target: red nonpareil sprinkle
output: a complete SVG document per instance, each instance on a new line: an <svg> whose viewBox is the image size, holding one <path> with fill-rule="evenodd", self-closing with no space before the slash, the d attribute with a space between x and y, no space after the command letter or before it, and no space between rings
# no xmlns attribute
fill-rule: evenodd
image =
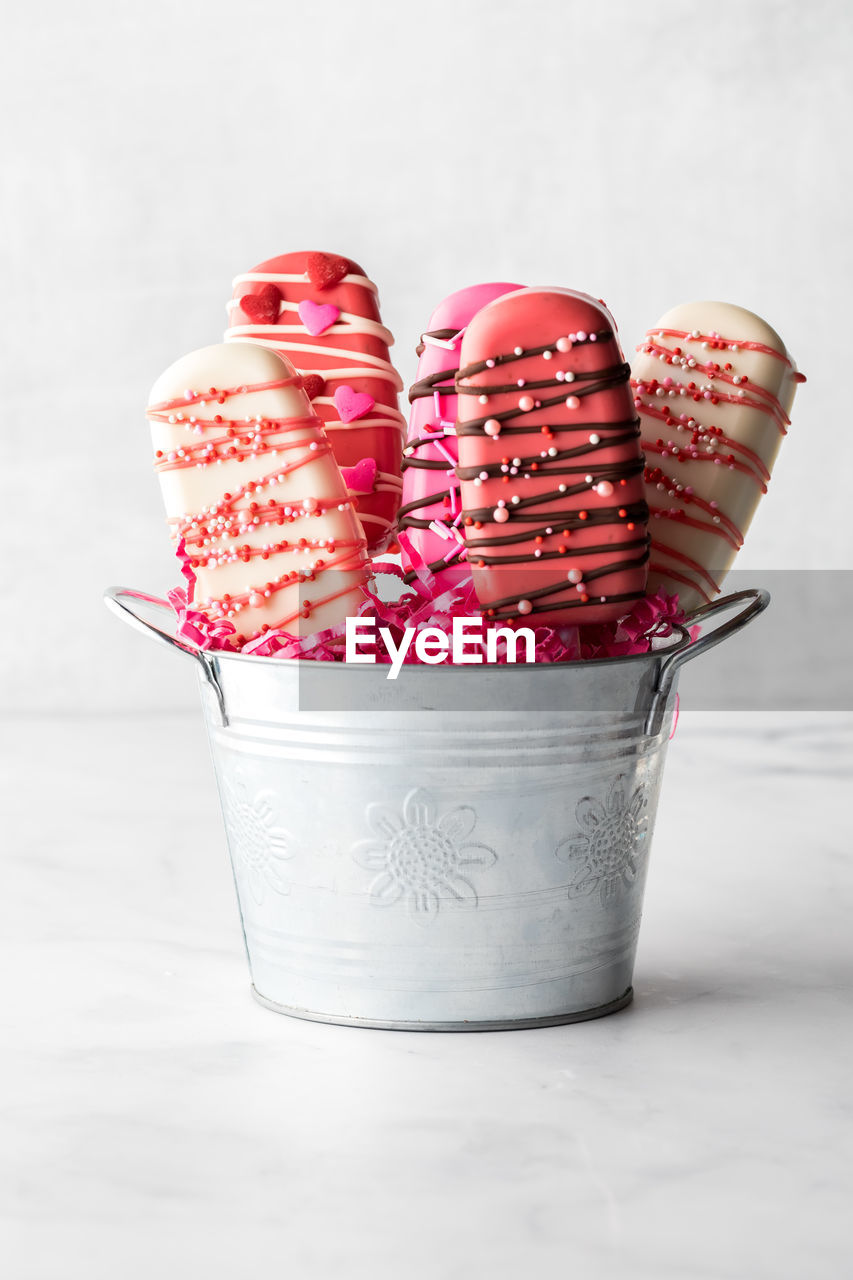
<svg viewBox="0 0 853 1280"><path fill-rule="evenodd" d="M314 400L317 396L322 395L325 389L325 380L318 374L303 375L302 386L309 400Z"/></svg>

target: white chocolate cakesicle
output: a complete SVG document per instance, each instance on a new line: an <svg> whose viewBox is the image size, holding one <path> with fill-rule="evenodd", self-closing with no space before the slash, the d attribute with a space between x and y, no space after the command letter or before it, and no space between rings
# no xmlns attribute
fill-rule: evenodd
<svg viewBox="0 0 853 1280"><path fill-rule="evenodd" d="M183 539L197 579L193 607L215 620L225 619L234 624L236 648L268 630L281 627L293 634L308 635L339 623L358 608L368 568L366 544L325 433L302 388L302 379L287 360L273 351L247 343L229 343L200 349L175 362L153 385L148 411L158 472L173 542Z"/></svg>
<svg viewBox="0 0 853 1280"><path fill-rule="evenodd" d="M648 593L661 589L678 595L681 606L690 611L715 597L738 551L764 492L788 423L797 383L803 381L778 334L756 314L723 302L694 302L678 306L666 313L640 344L632 368L632 386L640 418L651 541Z"/></svg>

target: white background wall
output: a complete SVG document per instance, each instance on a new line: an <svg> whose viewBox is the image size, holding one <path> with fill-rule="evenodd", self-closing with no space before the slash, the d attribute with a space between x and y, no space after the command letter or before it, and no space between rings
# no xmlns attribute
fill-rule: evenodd
<svg viewBox="0 0 853 1280"><path fill-rule="evenodd" d="M188 350L220 339L232 275L273 254L307 247L356 257L380 286L384 319L397 335L396 361L407 384L415 371L413 348L434 304L449 291L485 278L580 287L608 300L628 351L665 308L692 297L715 296L755 309L779 329L807 376L772 484L738 564L750 570L853 567L853 527L847 510L853 446L845 380L849 366L850 229L853 8L844 0L719 0L712 5L676 0L486 0L324 0L316 5L276 0L147 0L143 3L41 1L4 19L8 58L0 88L3 124L11 132L3 162L2 308L3 578L6 707L31 710L190 707L197 697L185 665L122 628L102 608L100 590L113 581L161 592L177 582L152 468L144 412L149 386L167 364Z"/></svg>

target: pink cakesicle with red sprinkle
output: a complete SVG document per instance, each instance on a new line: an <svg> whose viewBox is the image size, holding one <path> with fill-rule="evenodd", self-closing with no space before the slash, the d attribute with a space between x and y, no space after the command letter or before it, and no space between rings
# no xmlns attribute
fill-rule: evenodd
<svg viewBox="0 0 853 1280"><path fill-rule="evenodd" d="M485 283L458 290L443 300L433 313L416 352L420 356L416 381L409 390L411 409L408 438L403 461L403 504L399 513L398 528L406 533L418 554L440 580L449 575L455 583L469 572L462 567L466 557L459 486L454 470L458 459L456 436L457 399L454 382L458 367L458 354L465 328L481 308L503 294L520 289L521 285L506 283ZM403 563L407 564L405 544L401 543Z"/></svg>
<svg viewBox="0 0 853 1280"><path fill-rule="evenodd" d="M457 433L466 547L476 593L485 616L532 625L598 624L623 617L645 590L648 557L647 508L644 496L638 422L629 385L629 371L618 342L614 323L604 304L587 295L566 289L536 288L508 293L479 310L463 336L456 386L459 397Z"/></svg>
<svg viewBox="0 0 853 1280"><path fill-rule="evenodd" d="M197 580L193 607L214 621L227 620L235 629L234 647L240 647L271 629L282 628L295 635L308 635L335 625L358 610L368 572L367 546L330 445L292 364L271 350L245 343L211 346L188 354L168 368L152 388L148 411L158 473L173 542L183 546Z"/></svg>
<svg viewBox="0 0 853 1280"><path fill-rule="evenodd" d="M397 403L402 382L388 355L394 336L381 323L376 286L354 261L339 255L316 252L296 252L269 259L234 280L226 340L250 341L285 355L305 377L305 388L328 435L337 463L342 470L371 549L381 549L391 537L402 490L400 465L406 425Z"/></svg>
<svg viewBox="0 0 853 1280"><path fill-rule="evenodd" d="M632 382L646 460L646 495L650 510L651 553L648 589L678 593L680 605L688 611L714 598L739 549L767 483L782 440L798 383L804 381L778 334L758 316L738 306L717 302L697 302L675 306L647 333L632 365Z"/></svg>

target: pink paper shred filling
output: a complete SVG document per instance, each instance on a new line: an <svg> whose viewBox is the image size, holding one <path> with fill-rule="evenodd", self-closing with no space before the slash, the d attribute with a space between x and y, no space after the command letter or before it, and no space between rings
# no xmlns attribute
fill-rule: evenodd
<svg viewBox="0 0 853 1280"><path fill-rule="evenodd" d="M549 663L618 657L646 653L651 649L653 640L671 635L674 626L685 618L678 605L678 597L660 591L637 602L622 621L596 626L534 627L536 661ZM416 576L405 593L391 603L369 590L356 615L373 617L379 625L389 628L397 645L406 628L438 627L449 634L454 617L475 617L480 611L470 577L461 580L458 585L440 585L404 532L397 537ZM196 580L182 539L176 550L188 588L175 588L167 596L178 617L177 635L205 650L235 650L231 639L236 629L226 620L213 621L192 606ZM301 639L282 629L272 630L242 646L243 655L335 661L344 661L345 627L341 624ZM374 572L404 579L403 570L393 562L375 561ZM410 645L404 659L405 664L419 663L414 645ZM375 647L378 664L392 661L382 646ZM498 663L506 662L505 642L497 642ZM493 625L484 623L484 634Z"/></svg>

